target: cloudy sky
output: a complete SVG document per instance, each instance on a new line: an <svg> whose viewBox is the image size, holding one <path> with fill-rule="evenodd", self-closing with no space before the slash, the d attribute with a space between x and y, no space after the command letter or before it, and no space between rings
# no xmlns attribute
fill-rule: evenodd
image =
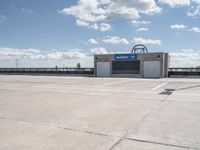
<svg viewBox="0 0 200 150"><path fill-rule="evenodd" d="M135 44L141 43L146 45L151 53L158 51L169 52L171 57L171 67L191 67L200 66L200 0L0 0L0 67L15 67L17 58L20 67L53 67L57 65L61 67L65 66L72 67L79 61L83 67L93 67L93 54L110 53L120 53L129 52Z"/></svg>

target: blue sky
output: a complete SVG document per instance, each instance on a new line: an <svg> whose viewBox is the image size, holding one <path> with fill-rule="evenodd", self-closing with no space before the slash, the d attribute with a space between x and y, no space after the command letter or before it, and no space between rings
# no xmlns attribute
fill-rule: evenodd
<svg viewBox="0 0 200 150"><path fill-rule="evenodd" d="M73 66L80 61L83 67L93 67L93 54L110 53L129 52L136 43L141 43L147 46L150 52L160 51L169 52L171 56L171 67L189 67L200 66L200 0L55 0L0 0L0 67L15 67L16 59L19 59L19 67L53 67L56 65L61 66Z"/></svg>

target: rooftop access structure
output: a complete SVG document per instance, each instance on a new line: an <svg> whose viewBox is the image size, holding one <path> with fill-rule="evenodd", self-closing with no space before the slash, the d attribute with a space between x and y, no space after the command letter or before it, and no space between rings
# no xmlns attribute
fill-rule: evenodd
<svg viewBox="0 0 200 150"><path fill-rule="evenodd" d="M168 53L160 52L148 52L148 51L147 47L141 44L139 44L134 46L130 53L110 54L100 54L94 55L94 72L95 76L100 77L135 77L154 78L161 78L168 77L169 57Z"/></svg>

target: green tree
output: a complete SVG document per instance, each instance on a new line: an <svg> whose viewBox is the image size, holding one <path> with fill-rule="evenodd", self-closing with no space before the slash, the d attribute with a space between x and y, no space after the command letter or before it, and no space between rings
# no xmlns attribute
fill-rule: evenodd
<svg viewBox="0 0 200 150"><path fill-rule="evenodd" d="M58 70L58 66L57 65L55 66L56 70Z"/></svg>
<svg viewBox="0 0 200 150"><path fill-rule="evenodd" d="M81 64L79 62L76 64L76 68L80 69L81 68Z"/></svg>

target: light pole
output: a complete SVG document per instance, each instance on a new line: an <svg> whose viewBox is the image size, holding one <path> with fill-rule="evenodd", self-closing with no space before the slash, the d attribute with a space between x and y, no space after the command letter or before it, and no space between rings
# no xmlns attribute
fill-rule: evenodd
<svg viewBox="0 0 200 150"><path fill-rule="evenodd" d="M18 68L19 64L19 59L16 59L16 68Z"/></svg>

